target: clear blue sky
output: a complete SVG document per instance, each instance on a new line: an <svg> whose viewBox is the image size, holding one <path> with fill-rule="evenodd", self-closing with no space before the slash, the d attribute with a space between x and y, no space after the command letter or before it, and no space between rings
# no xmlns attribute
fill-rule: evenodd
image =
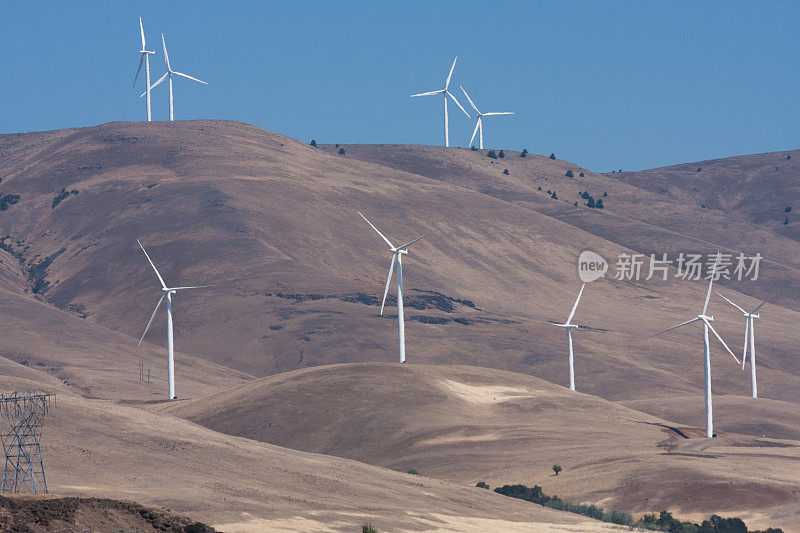
<svg viewBox="0 0 800 533"><path fill-rule="evenodd" d="M410 99L409 94L441 88L454 55L459 55L451 87L465 86L482 111L516 111L513 117L491 117L485 121L486 146L551 154L598 171L631 170L724 156L800 147L800 2L599 2L314 2L37 2L0 0L0 37L4 47L0 85L0 134L145 119L144 101L132 84L139 57L138 17L142 15L149 48L159 51L152 62L153 82L164 72L159 35L164 31L173 68L210 82L204 87L180 78L175 83L175 119L220 118L244 121L306 141L334 143L396 143L443 144L441 98ZM451 145L466 146L475 123L451 105ZM168 119L166 86L153 90L154 120Z"/></svg>

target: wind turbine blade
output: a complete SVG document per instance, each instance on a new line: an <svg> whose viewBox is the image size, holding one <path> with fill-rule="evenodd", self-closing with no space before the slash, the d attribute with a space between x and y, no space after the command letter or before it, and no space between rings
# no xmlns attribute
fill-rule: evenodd
<svg viewBox="0 0 800 533"><path fill-rule="evenodd" d="M391 281L395 262L397 257L397 253L394 253L392 259L390 266L389 274L388 275L382 302L381 306L380 315L382 315L389 288Z"/></svg>
<svg viewBox="0 0 800 533"><path fill-rule="evenodd" d="M162 288L166 289L167 288L163 280L163 279L149 256L143 246L137 238L137 243L138 243L145 254L149 262L157 275L158 278L162 286Z"/></svg>
<svg viewBox="0 0 800 533"><path fill-rule="evenodd" d="M463 87L464 86L459 86L462 91L470 104L475 111L480 114L480 112L474 103L469 96L467 92Z"/></svg>
<svg viewBox="0 0 800 533"><path fill-rule="evenodd" d="M142 47L142 51L146 50L146 46L145 35L143 29L142 19L143 18L139 17L140 24L140 28Z"/></svg>
<svg viewBox="0 0 800 533"><path fill-rule="evenodd" d="M749 337L750 317L747 317L746 321L745 338L743 353L742 366L742 370L744 370L747 356L747 350L749 342Z"/></svg>
<svg viewBox="0 0 800 533"><path fill-rule="evenodd" d="M446 81L445 90L449 87L449 85L453 72L457 59L457 55L454 60L449 73Z"/></svg>
<svg viewBox="0 0 800 533"><path fill-rule="evenodd" d="M158 302L143 334L139 341L138 345L141 345L142 341L150 327L159 308L163 300L167 293L163 292L161 297Z"/></svg>
<svg viewBox="0 0 800 533"><path fill-rule="evenodd" d="M716 337L722 344L730 355L731 355L738 364L742 363L739 360L716 331L708 320L704 319L703 320Z"/></svg>
<svg viewBox="0 0 800 533"><path fill-rule="evenodd" d="M169 71L172 71L171 70L167 49L165 43L164 35L162 32L162 42L164 54L165 62Z"/></svg>
<svg viewBox="0 0 800 533"><path fill-rule="evenodd" d="M202 288L213 287L217 285L204 285L202 286L183 286L171 288L168 290L174 290L193 289L197 289Z"/></svg>
<svg viewBox="0 0 800 533"><path fill-rule="evenodd" d="M759 310L766 302L767 304L767 300L764 300L756 307L749 313L752 314Z"/></svg>
<svg viewBox="0 0 800 533"><path fill-rule="evenodd" d="M207 85L208 83L183 73L175 71L173 71L174 76L175 75L184 77L195 81Z"/></svg>
<svg viewBox="0 0 800 533"><path fill-rule="evenodd" d="M694 318L678 324L669 328L662 330L647 338L651 338L659 335L666 332L680 327L694 322L700 320L699 316Z"/></svg>
<svg viewBox="0 0 800 533"><path fill-rule="evenodd" d="M445 95L450 97L465 114L467 117L472 118L469 114L453 95L448 91L445 91Z"/></svg>
<svg viewBox="0 0 800 533"><path fill-rule="evenodd" d="M411 95L410 97L415 97L424 96L435 95L440 94L444 92L444 90L436 90L438 91L433 91Z"/></svg>
<svg viewBox="0 0 800 533"><path fill-rule="evenodd" d="M387 237L382 234L363 214L358 211L356 212L375 230L390 247L392 250L396 250L395 249L394 245L389 241Z"/></svg>
<svg viewBox="0 0 800 533"><path fill-rule="evenodd" d="M432 232L424 235L406 243L398 247L397 246L397 250L401 250L406 248L415 242L416 242L432 234Z"/></svg>
<svg viewBox="0 0 800 533"><path fill-rule="evenodd" d="M483 113L483 116L487 116L504 115L511 115L516 114L513 112L491 112L487 113Z"/></svg>
<svg viewBox="0 0 800 533"><path fill-rule="evenodd" d="M586 283L583 283L578 296L573 306L569 316L565 323L565 324L569 325L575 313L577 308L583 291L585 287Z"/></svg>
<svg viewBox="0 0 800 533"><path fill-rule="evenodd" d="M145 58L145 54L141 54L140 61L133 84L133 86L135 86L137 79L138 81L138 76L140 72Z"/></svg>
<svg viewBox="0 0 800 533"><path fill-rule="evenodd" d="M469 142L469 147L473 146L473 142L476 135L480 126L481 120L479 117L476 122L476 125L473 133L471 138Z"/></svg>
<svg viewBox="0 0 800 533"><path fill-rule="evenodd" d="M150 86L151 91L153 89L166 79L166 78L169 74L169 72L167 72L158 80ZM146 91L140 95L140 98L146 95Z"/></svg>
<svg viewBox="0 0 800 533"><path fill-rule="evenodd" d="M720 252L718 251L715 257L715 262L712 268L712 274L709 280L709 284L706 298L704 303L703 310L701 314L705 316L707 308L710 299L714 277L716 270L717 264L719 260L720 256Z"/></svg>
<svg viewBox="0 0 800 533"><path fill-rule="evenodd" d="M729 303L738 309L744 314L747 314L745 310L723 295L717 291L713 291L718 295L724 299Z"/></svg>

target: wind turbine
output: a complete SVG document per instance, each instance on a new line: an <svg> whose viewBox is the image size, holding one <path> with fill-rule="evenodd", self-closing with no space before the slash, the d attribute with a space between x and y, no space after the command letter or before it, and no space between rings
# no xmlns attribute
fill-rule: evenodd
<svg viewBox="0 0 800 533"><path fill-rule="evenodd" d="M766 302L766 300L762 302L752 310L748 312L717 291L714 291L720 296L743 313L746 321L744 346L743 353L742 368L743 370L747 357L748 341L750 346L751 385L751 394L753 398L757 398L756 359L754 341L754 319L758 319L759 315L755 314Z"/></svg>
<svg viewBox="0 0 800 533"><path fill-rule="evenodd" d="M424 237L419 237L400 246L396 247L362 214L358 213L380 236L388 245L393 254L391 262L381 306L380 314L382 315L386 299L391 281L395 263L397 264L397 296L398 318L399 358L399 363L405 363L405 358L404 316L403 311L403 290L402 267L401 256L408 253L407 247Z"/></svg>
<svg viewBox="0 0 800 533"><path fill-rule="evenodd" d="M162 42L165 62L167 67L167 72L149 88L152 89L159 85L165 78L169 78L169 101L170 121L174 121L173 102L173 75L182 77L204 84L208 85L207 82L198 79L183 73L171 70L171 67L163 33L162 34ZM145 95L143 93L140 97Z"/></svg>
<svg viewBox="0 0 800 533"><path fill-rule="evenodd" d="M145 38L141 16L140 19L140 26L142 49L140 52L140 61L133 85L135 85L144 62L145 65L146 75L146 93L147 121L150 122L151 118L150 72L149 59L149 55L154 55L155 51L149 51L146 49Z"/></svg>
<svg viewBox="0 0 800 533"><path fill-rule="evenodd" d="M513 115L513 112L493 112L481 113L471 99L465 89L461 86L459 86L470 104L475 111L477 120L476 126L472 136L468 144L471 146L476 134L480 131L479 144L480 149L483 149L483 140L482 117L486 116L505 115Z"/></svg>
<svg viewBox="0 0 800 533"><path fill-rule="evenodd" d="M570 390L575 391L574 368L574 358L572 334L572 330L587 327L571 323L579 303L583 291L585 287L586 283L583 283L576 300L567 319L564 324L554 323L550 323L553 325L565 328L567 332L569 351L569 376Z"/></svg>
<svg viewBox="0 0 800 533"><path fill-rule="evenodd" d="M184 286L168 288L165 283L150 257L138 239L136 239L156 274L162 287L162 294L158 302L143 334L138 344L141 344L163 300L166 296L167 302L166 306L167 312L167 337L168 369L169 399L176 399L175 391L174 370L173 335L172 304L172 297L178 290L191 289L210 287L210 285L200 286Z"/></svg>
<svg viewBox="0 0 800 533"><path fill-rule="evenodd" d="M428 96L442 94L444 99L444 122L445 146L449 148L448 110L447 96L449 96L464 113L469 117L470 116L453 95L448 91L449 85L457 58L456 56L446 80L445 87L444 89L411 95L411 97Z"/></svg>
<svg viewBox="0 0 800 533"><path fill-rule="evenodd" d="M709 339L709 329L735 360L739 363L739 361L710 323L714 320L713 316L706 315L707 309L711 294L713 282L713 274L716 270L716 262L710 279L707 293L702 312L693 318L659 332L652 336L659 335L663 333L697 321L702 321L703 325L704 353L704 370L705 392L706 414L706 438L713 438L713 415L711 382L710 350Z"/></svg>

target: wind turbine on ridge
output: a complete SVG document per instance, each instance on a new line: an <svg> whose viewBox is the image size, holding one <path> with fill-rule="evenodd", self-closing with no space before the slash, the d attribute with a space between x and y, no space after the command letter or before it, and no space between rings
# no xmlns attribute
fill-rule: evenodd
<svg viewBox="0 0 800 533"><path fill-rule="evenodd" d="M207 82L198 79L183 73L172 70L171 67L163 33L162 34L162 42L167 72L148 89L156 88L165 78L168 78L169 84L169 107L170 121L174 121L173 94L173 75L182 77L207 85ZM145 96L144 92L140 97Z"/></svg>
<svg viewBox="0 0 800 533"><path fill-rule="evenodd" d="M172 295L179 290L204 288L212 285L194 286L167 287L162 277L148 254L139 240L137 238L138 243L156 274L162 287L162 294L156 306L144 332L138 344L140 346L153 321L160 306L166 296L167 302L166 306L167 312L167 336L168 370L169 400L176 399L175 391L174 368L173 337L172 302Z"/></svg>
<svg viewBox="0 0 800 533"><path fill-rule="evenodd" d="M448 108L447 97L449 96L464 113L470 118L470 115L452 94L448 90L450 82L457 59L456 55L446 80L445 88L440 90L431 91L423 93L415 94L411 95L411 97L428 96L442 94L444 101L444 122L445 146L449 148Z"/></svg>
<svg viewBox="0 0 800 533"><path fill-rule="evenodd" d="M393 254L388 275L380 311L382 316L395 264L397 265L397 296L398 318L399 363L404 363L406 359L405 354L404 318L403 309L403 292L402 263L401 259L402 255L408 254L407 248L412 244L425 236L419 237L400 246L395 247L384 234L382 234L362 213L358 213L380 236L388 245Z"/></svg>
<svg viewBox="0 0 800 533"><path fill-rule="evenodd" d="M461 86L459 86L470 104L475 111L477 120L475 129L469 142L469 146L471 146L476 134L480 131L479 140L479 145L480 149L483 149L483 140L482 117L488 116L505 115L513 115L513 112L493 112L481 113L469 96L466 90Z"/></svg>
<svg viewBox="0 0 800 533"><path fill-rule="evenodd" d="M150 72L149 55L154 55L156 51L147 51L146 46L145 35L143 29L142 20L139 16L142 47L140 53L140 61L133 85L135 87L143 63L145 64L146 78L146 92L145 90L146 97L147 121L150 122L151 118Z"/></svg>
<svg viewBox="0 0 800 533"><path fill-rule="evenodd" d="M739 361L710 323L714 320L713 316L706 315L712 289L716 267L719 257L718 252L709 282L708 290L703 307L702 312L693 318L661 331L652 336L653 337L688 324L699 321L703 322L704 357L705 404L706 420L706 438L713 438L713 413L711 383L710 348L709 339L709 329L734 359L739 363Z"/></svg>
<svg viewBox="0 0 800 533"><path fill-rule="evenodd" d="M756 359L754 341L754 319L758 319L759 315L755 313L766 303L766 299L749 312L744 309L717 291L714 291L720 296L743 313L746 322L742 364L743 371L747 357L748 343L749 342L750 349L751 383L751 394L752 398L757 398Z"/></svg>

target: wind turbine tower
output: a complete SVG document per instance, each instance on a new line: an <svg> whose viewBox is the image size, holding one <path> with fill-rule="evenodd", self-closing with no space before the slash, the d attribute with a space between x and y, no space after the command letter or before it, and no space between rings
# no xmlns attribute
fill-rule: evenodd
<svg viewBox="0 0 800 533"><path fill-rule="evenodd" d="M146 46L145 35L143 29L142 20L140 16L140 28L142 48L140 52L140 61L133 85L135 85L143 63L145 64L146 80L146 92L145 90L146 97L147 121L150 122L151 118L150 72L149 55L154 55L155 51L147 51Z"/></svg>
<svg viewBox="0 0 800 533"><path fill-rule="evenodd" d="M457 59L457 56L454 60L446 80L444 89L411 95L412 98L422 96L443 95L444 105L444 124L445 146L449 148L449 137L448 114L448 96L452 99L461 110L469 117L469 114L452 94L448 89Z"/></svg>
<svg viewBox="0 0 800 533"><path fill-rule="evenodd" d="M747 311L720 293L716 291L715 292L720 296L743 313L746 322L745 333L745 338L743 352L742 368L743 370L747 358L748 342L750 349L751 391L752 398L758 398L756 370L756 360L754 332L754 319L758 319L759 315L755 314L766 302L766 300L762 302L751 311Z"/></svg>
<svg viewBox="0 0 800 533"><path fill-rule="evenodd" d="M404 318L403 307L403 289L402 266L402 256L408 254L407 248L412 244L425 236L419 237L400 246L395 247L384 234L382 234L362 213L358 213L380 236L388 245L392 253L392 257L389 272L386 283L380 313L382 316L386 299L390 285L395 265L397 265L397 296L398 318L399 363L404 363L406 359L405 352Z"/></svg>
<svg viewBox="0 0 800 533"><path fill-rule="evenodd" d="M149 329L162 302L166 298L167 302L166 306L167 314L167 342L168 364L168 378L169 400L176 399L175 390L174 365L173 338L172 297L177 291L187 289L195 289L209 287L211 285L197 286L183 286L170 288L166 286L165 282L141 243L137 238L137 242L143 251L158 278L162 288L162 294L156 306L144 332L138 344L140 346Z"/></svg>

